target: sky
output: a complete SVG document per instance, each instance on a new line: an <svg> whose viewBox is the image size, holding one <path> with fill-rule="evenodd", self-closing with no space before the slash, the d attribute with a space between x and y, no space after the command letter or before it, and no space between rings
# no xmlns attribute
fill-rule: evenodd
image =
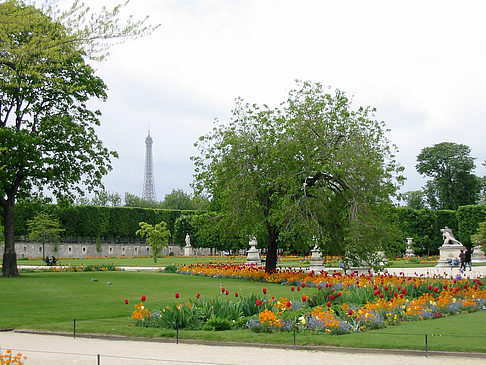
<svg viewBox="0 0 486 365"><path fill-rule="evenodd" d="M161 25L152 35L113 46L107 61L91 63L108 86L108 100L92 104L103 112L98 134L108 148L119 152L119 158L113 161L113 170L104 179L106 189L112 193L142 195L146 138L149 128L152 137L155 185L158 201L175 188L192 194L193 165L189 157L198 154L193 142L212 129L214 120L229 121L237 96L249 102L274 106L286 100L297 79L316 82L346 92L356 106L371 106L377 108L376 119L384 121L390 130L388 137L398 148L397 160L405 169L405 183L402 192L421 189L427 181L415 171L416 158L422 149L441 142L461 143L470 147L477 166L475 174L486 175L482 162L486 160L486 1L410 0L404 1L382 0L132 0L123 12L140 19L149 14L149 23ZM90 6L113 6L114 0L84 0Z"/></svg>

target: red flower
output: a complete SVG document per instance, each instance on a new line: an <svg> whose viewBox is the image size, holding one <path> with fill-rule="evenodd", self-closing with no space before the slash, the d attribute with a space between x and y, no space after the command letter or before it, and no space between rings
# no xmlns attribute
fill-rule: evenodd
<svg viewBox="0 0 486 365"><path fill-rule="evenodd" d="M295 287L293 285L291 288L291 291L294 291L295 289Z"/></svg>
<svg viewBox="0 0 486 365"><path fill-rule="evenodd" d="M353 310L351 309L348 310L348 315L352 315L353 314Z"/></svg>
<svg viewBox="0 0 486 365"><path fill-rule="evenodd" d="M287 301L286 305L289 309L291 306L291 302L289 301Z"/></svg>
<svg viewBox="0 0 486 365"><path fill-rule="evenodd" d="M407 291L405 287L402 291L402 294L406 295L407 293Z"/></svg>
<svg viewBox="0 0 486 365"><path fill-rule="evenodd" d="M308 299L307 298L304 294L302 297L302 302L304 302Z"/></svg>
<svg viewBox="0 0 486 365"><path fill-rule="evenodd" d="M175 294L175 298L179 298L180 295L179 292L176 292Z"/></svg>
<svg viewBox="0 0 486 365"><path fill-rule="evenodd" d="M223 286L221 290L222 290L222 294L223 293L225 292L225 288Z"/></svg>
<svg viewBox="0 0 486 365"><path fill-rule="evenodd" d="M301 287L304 288L305 288L306 285L304 281L302 284L301 282Z"/></svg>
<svg viewBox="0 0 486 365"><path fill-rule="evenodd" d="M386 291L388 291L388 286L385 286L384 289Z"/></svg>
<svg viewBox="0 0 486 365"><path fill-rule="evenodd" d="M200 293L197 293L196 296L197 300L200 296Z"/></svg>
<svg viewBox="0 0 486 365"><path fill-rule="evenodd" d="M433 286L432 288L432 285L428 285L428 290L432 290Z"/></svg>
<svg viewBox="0 0 486 365"><path fill-rule="evenodd" d="M342 292L340 292L342 291L338 292L338 294L337 294L339 297L342 296Z"/></svg>
<svg viewBox="0 0 486 365"><path fill-rule="evenodd" d="M329 307L331 307L331 303L329 300L327 303L328 308Z"/></svg>
<svg viewBox="0 0 486 365"><path fill-rule="evenodd" d="M235 297L238 297L239 294L237 293L239 292L235 292Z"/></svg>
<svg viewBox="0 0 486 365"><path fill-rule="evenodd" d="M275 298L276 297L272 296L272 300L275 300Z"/></svg>
<svg viewBox="0 0 486 365"><path fill-rule="evenodd" d="M375 284L373 288L374 290L378 289L378 286Z"/></svg>
<svg viewBox="0 0 486 365"><path fill-rule="evenodd" d="M300 287L297 287L297 291L300 291Z"/></svg>
<svg viewBox="0 0 486 365"><path fill-rule="evenodd" d="M143 303L146 299L146 296L144 295L141 296L141 300Z"/></svg>
<svg viewBox="0 0 486 365"><path fill-rule="evenodd" d="M384 294L382 293L380 293L380 298L384 298Z"/></svg>
<svg viewBox="0 0 486 365"><path fill-rule="evenodd" d="M256 305L259 306L262 304L261 300L259 299L256 300Z"/></svg>
<svg viewBox="0 0 486 365"><path fill-rule="evenodd" d="M229 295L229 290L226 290L225 293L225 295Z"/></svg>
<svg viewBox="0 0 486 365"><path fill-rule="evenodd" d="M129 300L128 302L128 299L125 299L124 302L126 304L128 304Z"/></svg>
<svg viewBox="0 0 486 365"><path fill-rule="evenodd" d="M379 294L380 292L380 290L376 289L375 291L374 289L373 295L375 295L375 296Z"/></svg>
<svg viewBox="0 0 486 365"><path fill-rule="evenodd" d="M267 289L265 288L263 288L263 294L267 294Z"/></svg>
<svg viewBox="0 0 486 365"><path fill-rule="evenodd" d="M436 294L437 293L439 289L437 288L439 287L434 287L433 290Z"/></svg>
<svg viewBox="0 0 486 365"><path fill-rule="evenodd" d="M331 294L329 297L329 298L331 301L334 300L335 296L334 298L334 295Z"/></svg>

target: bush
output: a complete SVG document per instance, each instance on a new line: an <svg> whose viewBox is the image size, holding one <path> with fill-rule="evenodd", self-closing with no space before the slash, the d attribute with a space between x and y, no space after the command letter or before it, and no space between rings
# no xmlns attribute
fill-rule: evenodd
<svg viewBox="0 0 486 365"><path fill-rule="evenodd" d="M232 328L233 324L234 323L229 320L225 318L215 317L208 320L203 327L204 330L215 331L220 331L229 330Z"/></svg>

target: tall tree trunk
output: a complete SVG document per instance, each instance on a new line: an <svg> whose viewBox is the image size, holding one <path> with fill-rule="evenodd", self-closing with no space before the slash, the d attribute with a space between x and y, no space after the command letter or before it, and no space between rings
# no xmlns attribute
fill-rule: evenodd
<svg viewBox="0 0 486 365"><path fill-rule="evenodd" d="M268 273L275 271L277 264L278 255L277 248L278 230L274 227L267 223L267 230L268 234L267 243L267 251L265 271Z"/></svg>
<svg viewBox="0 0 486 365"><path fill-rule="evenodd" d="M19 274L17 266L17 259L15 250L14 233L14 199L8 199L3 207L4 226L5 246L5 250L3 256L2 276L18 276Z"/></svg>

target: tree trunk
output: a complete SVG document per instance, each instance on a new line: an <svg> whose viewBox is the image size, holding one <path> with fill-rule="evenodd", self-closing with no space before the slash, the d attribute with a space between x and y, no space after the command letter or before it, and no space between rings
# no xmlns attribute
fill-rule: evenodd
<svg viewBox="0 0 486 365"><path fill-rule="evenodd" d="M265 271L268 273L274 272L277 266L278 252L277 248L278 230L273 227L267 223L267 230L268 234L267 245L267 251Z"/></svg>
<svg viewBox="0 0 486 365"><path fill-rule="evenodd" d="M3 256L2 276L18 276L19 274L17 266L17 259L15 250L14 233L14 205L13 201L8 200L3 208L4 226L5 250Z"/></svg>

